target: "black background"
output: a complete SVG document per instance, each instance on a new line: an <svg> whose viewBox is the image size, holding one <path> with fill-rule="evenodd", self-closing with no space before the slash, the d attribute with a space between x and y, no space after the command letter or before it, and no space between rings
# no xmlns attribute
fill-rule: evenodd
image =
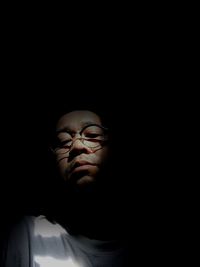
<svg viewBox="0 0 200 267"><path fill-rule="evenodd" d="M126 199L126 217L131 247L137 251L139 258L153 262L158 261L158 254L165 261L177 253L177 247L183 238L180 234L182 225L178 218L184 204L181 191L184 181L179 173L183 171L180 159L183 120L187 119L187 110L190 104L187 91L182 91L182 85L186 86L190 84L191 80L185 69L186 55L183 56L182 44L176 34L176 30L170 33L166 27L154 28L160 23L142 25L140 20L135 30L126 28L109 28L106 36L102 33L96 34L92 42L88 42L89 35L85 36L85 31L80 27L78 32L70 32L71 36L79 36L78 40L73 38L65 40L64 36L53 27L49 29L42 27L39 32L33 30L33 25L26 29L14 24L5 33L2 67L1 94L1 206L1 234L3 238L11 224L24 214L37 214L45 203L47 183L50 176L47 157L49 124L54 116L66 104L68 110L86 101L88 107L97 107L109 113L113 118L115 127L123 136L118 148L120 165L118 174L122 180L126 179L126 190L121 197ZM101 39L102 35L107 38Z"/></svg>
<svg viewBox="0 0 200 267"><path fill-rule="evenodd" d="M65 82L61 85L55 81L44 84L37 87L40 81L30 83L30 78L27 79L27 85L22 87L25 92L16 91L3 98L4 106L2 122L2 136L1 202L2 209L1 216L1 229L3 237L12 224L21 216L25 214L40 214L44 209L49 197L49 186L51 175L47 156L49 123L66 103L67 109L80 106L85 102L88 107L101 109L112 116L119 143L116 149L116 165L118 178L125 184L120 197L124 206L124 217L126 228L131 246L140 256L144 253L146 257L157 258L158 253L164 258L168 252L174 254L174 247L177 241L179 228L175 223L182 204L178 198L177 191L181 188L177 174L177 163L175 142L177 125L180 118L176 118L177 114L176 105L173 101L173 94L154 92L150 89L146 91L140 88L140 81L136 80L131 83L125 82L123 76L119 83L115 81L109 84L105 81L101 84L89 81L70 86ZM173 239L173 244L169 248L167 244ZM60 192L55 192L54 198Z"/></svg>

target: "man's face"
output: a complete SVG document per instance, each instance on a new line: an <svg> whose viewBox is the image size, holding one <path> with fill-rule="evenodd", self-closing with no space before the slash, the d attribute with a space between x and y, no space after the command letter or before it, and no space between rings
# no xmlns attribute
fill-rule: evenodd
<svg viewBox="0 0 200 267"><path fill-rule="evenodd" d="M94 183L100 171L105 164L107 160L108 156L108 147L106 141L106 134L102 124L99 116L92 112L84 110L79 111L73 111L62 116L59 120L56 127L57 137L60 147L55 152L59 170L61 175L63 179L73 184L80 185L78 186Z"/></svg>

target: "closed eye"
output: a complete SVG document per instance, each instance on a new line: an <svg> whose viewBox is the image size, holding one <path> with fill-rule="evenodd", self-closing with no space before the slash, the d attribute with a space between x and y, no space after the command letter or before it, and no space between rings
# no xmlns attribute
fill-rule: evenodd
<svg viewBox="0 0 200 267"><path fill-rule="evenodd" d="M89 133L85 134L86 139L87 138L89 138L93 139L94 138L95 139L100 138L104 135L97 133Z"/></svg>
<svg viewBox="0 0 200 267"><path fill-rule="evenodd" d="M60 141L58 146L61 147L66 147L66 148L71 146L72 140L70 139L71 140Z"/></svg>

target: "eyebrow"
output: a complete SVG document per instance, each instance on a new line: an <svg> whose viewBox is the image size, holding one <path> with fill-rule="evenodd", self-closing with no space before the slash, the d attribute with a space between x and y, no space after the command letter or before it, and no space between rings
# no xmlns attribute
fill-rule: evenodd
<svg viewBox="0 0 200 267"><path fill-rule="evenodd" d="M71 128L65 127L62 128L58 130L56 130L56 134L58 134L64 132L72 133L75 132L69 129Z"/></svg>
<svg viewBox="0 0 200 267"><path fill-rule="evenodd" d="M87 121L82 124L82 128L83 128L89 125L95 125L93 126L97 125L95 126L101 126L101 124L96 123L93 121Z"/></svg>
<svg viewBox="0 0 200 267"><path fill-rule="evenodd" d="M67 126L64 127L56 131L56 134L63 133L61 132L66 132L71 134L72 133L76 133L76 132L72 130ZM83 122L81 125L81 130L87 126L92 125L100 126L102 127L100 124L96 123L93 122L95 121L85 121L87 122Z"/></svg>

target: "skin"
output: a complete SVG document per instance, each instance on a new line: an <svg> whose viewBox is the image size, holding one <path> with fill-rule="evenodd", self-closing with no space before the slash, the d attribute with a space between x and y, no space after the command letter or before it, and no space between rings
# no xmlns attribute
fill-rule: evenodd
<svg viewBox="0 0 200 267"><path fill-rule="evenodd" d="M100 148L95 151L88 147L83 144L80 140L76 140L73 144L71 148L69 157L64 157L58 154L56 155L56 159L58 164L58 168L62 178L66 181L79 186L84 186L89 184L93 184L96 180L101 170L107 161L108 157L109 149L107 145L104 145ZM79 133L86 123L94 123L103 126L100 117L96 114L90 111L84 110L77 110L66 114L60 118L58 122L56 127L56 131L59 131L63 129L68 128L73 136L73 140L80 137ZM62 138L62 132L58 137Z"/></svg>

